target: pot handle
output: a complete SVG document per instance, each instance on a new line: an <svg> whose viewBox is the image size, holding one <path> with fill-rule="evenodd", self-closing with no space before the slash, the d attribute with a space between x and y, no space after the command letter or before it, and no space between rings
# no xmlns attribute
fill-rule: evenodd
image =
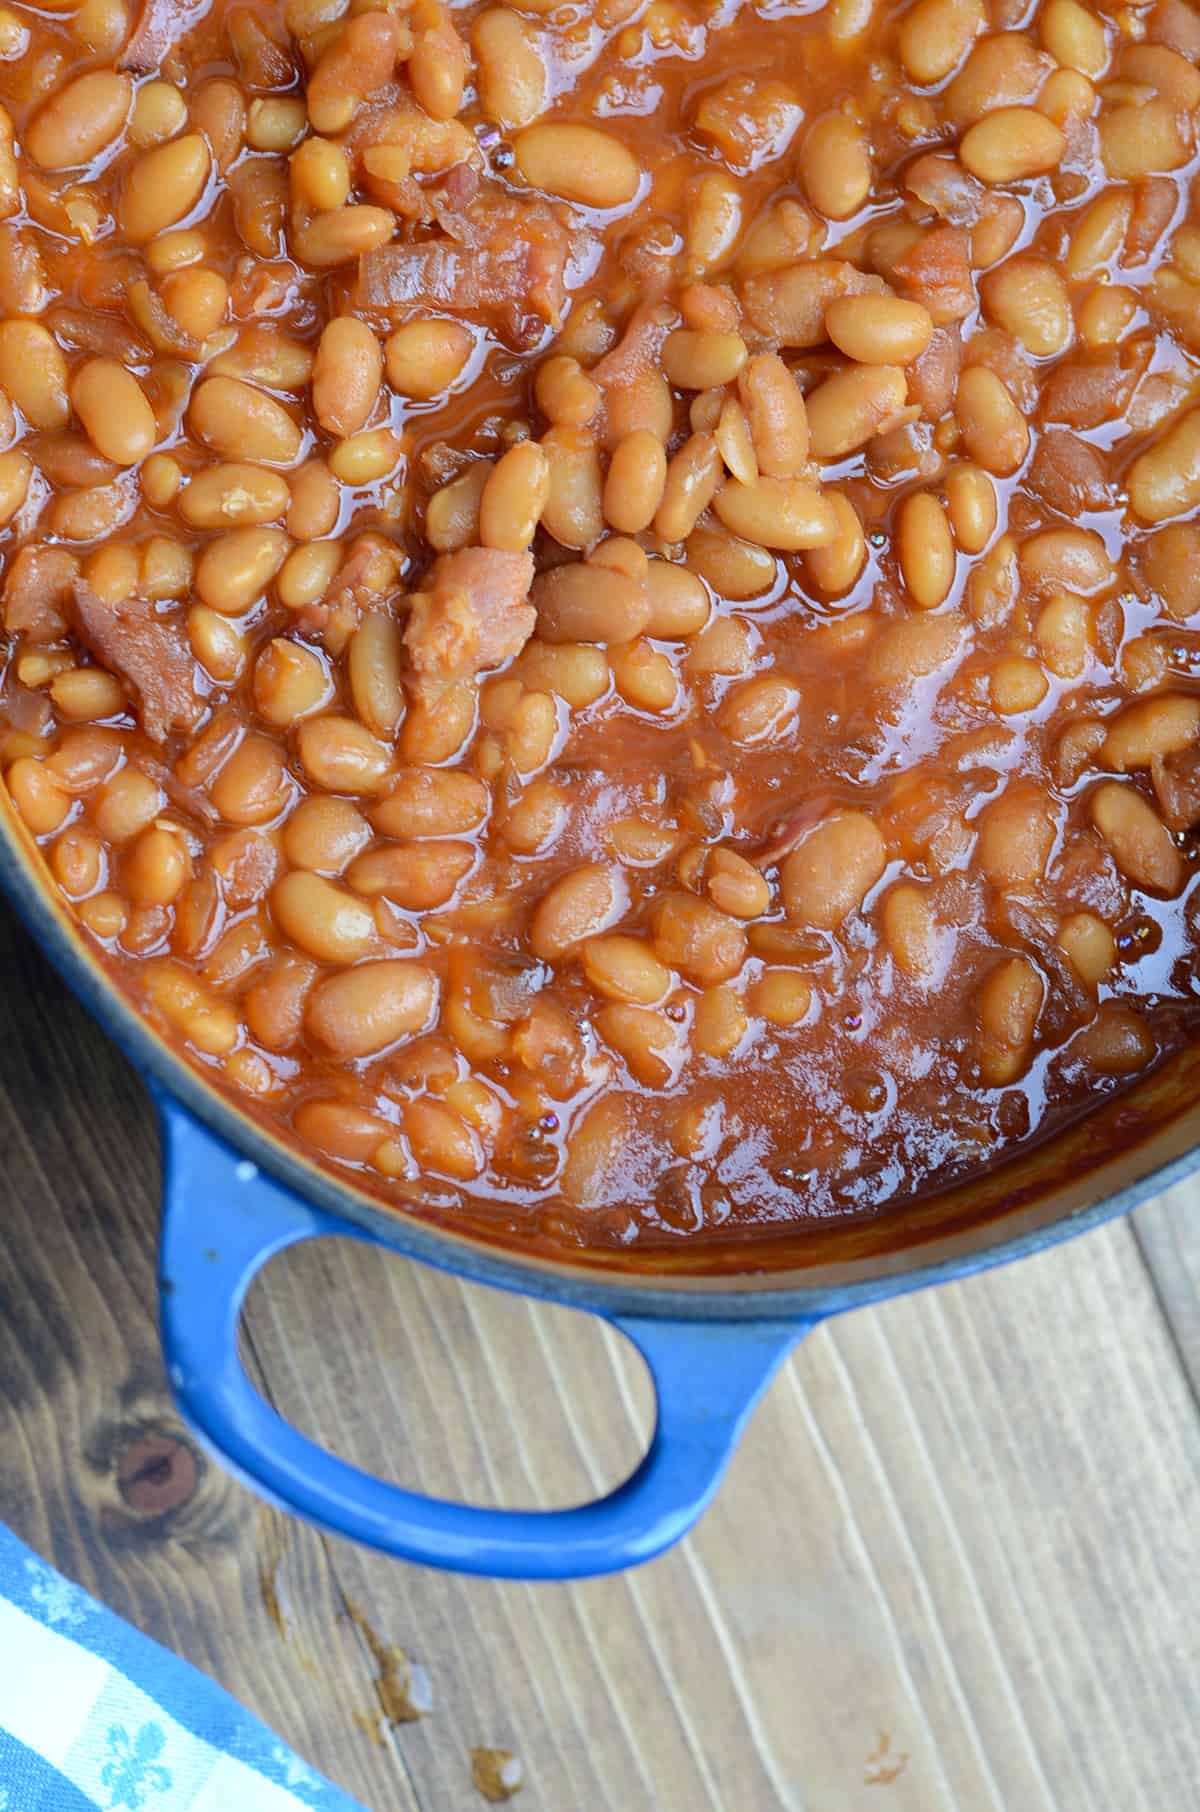
<svg viewBox="0 0 1200 1812"><path fill-rule="evenodd" d="M638 1346L652 1372L657 1396L657 1421L649 1449L633 1473L607 1497L575 1507L543 1511L488 1509L430 1497L375 1478L320 1447L282 1419L253 1386L240 1363L237 1326L252 1278L273 1256L301 1240L329 1235L381 1241L288 1191L230 1148L169 1096L159 1095L166 1183L160 1259L162 1335L170 1380L181 1411L226 1466L279 1505L339 1533L411 1561L465 1572L530 1580L578 1578L620 1569L652 1558L683 1536L710 1502L749 1414L785 1354L811 1323L792 1321L697 1322L618 1315L607 1317Z"/></svg>

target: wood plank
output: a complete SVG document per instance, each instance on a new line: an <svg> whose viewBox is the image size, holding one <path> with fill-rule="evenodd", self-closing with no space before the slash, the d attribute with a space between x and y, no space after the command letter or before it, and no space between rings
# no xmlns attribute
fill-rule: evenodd
<svg viewBox="0 0 1200 1812"><path fill-rule="evenodd" d="M1127 1227L1114 1227L1021 1267L857 1315L811 1338L764 1404L715 1508L685 1548L627 1577L568 1588L517 1588L413 1574L353 1549L337 1563L408 1631L453 1628L458 1648L437 1682L449 1715L522 1752L531 1775L527 1805L754 1806L856 1811L877 1805L877 1773L900 1765L890 1802L900 1808L1156 1808L1187 1803L1200 1765L1191 1598L1200 1545L1200 1425ZM641 1407L628 1400L631 1366L552 1314L341 1243L287 1256L255 1305L255 1339L281 1404L311 1428L339 1426L349 1456L407 1482L508 1502L564 1502L586 1477L597 1487L618 1478ZM429 1723L409 1746L419 1793L449 1812L475 1804ZM391 1406L363 1421L341 1393L353 1374L366 1320ZM354 1303L353 1325L327 1308Z"/></svg>
<svg viewBox="0 0 1200 1812"><path fill-rule="evenodd" d="M1118 1225L1018 1268L848 1321L832 1334L848 1398L845 1443L828 1394L809 1394L839 1466L869 1457L880 1484L876 1498L905 1529L916 1563L910 1571L891 1563L883 1547L878 1565L903 1628L939 1626L941 1660L925 1636L918 1651L969 1712L998 1781L997 1804L1111 1808L1187 1804L1200 1772L1193 1595L1197 1555L1198 1429L1185 1385L1125 1228ZM860 1496L867 1541L876 1548L886 1524L869 1496Z"/></svg>
<svg viewBox="0 0 1200 1812"><path fill-rule="evenodd" d="M1135 1213L1132 1224L1140 1253L1149 1272L1161 1307L1167 1319L1196 1398L1200 1406L1200 1176L1183 1181Z"/></svg>
<svg viewBox="0 0 1200 1812"><path fill-rule="evenodd" d="M377 1713L373 1666L343 1605L322 1539L293 1520L274 1513L201 1456L197 1488L175 1510L133 1511L117 1487L117 1465L132 1443L148 1435L175 1443L175 1464L186 1465L194 1451L169 1403L155 1325L155 1250L158 1204L157 1151L150 1106L135 1078L10 920L0 918L0 962L8 984L0 995L0 1229L0 1520L124 1617L211 1673L296 1749L372 1807L415 1812L418 1804L396 1755L366 1737L355 1719Z"/></svg>

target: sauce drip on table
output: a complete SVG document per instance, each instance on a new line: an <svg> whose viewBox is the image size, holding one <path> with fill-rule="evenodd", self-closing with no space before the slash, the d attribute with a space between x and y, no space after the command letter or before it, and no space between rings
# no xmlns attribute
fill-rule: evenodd
<svg viewBox="0 0 1200 1812"><path fill-rule="evenodd" d="M553 1251L654 1252L882 1212L1044 1135L1184 1044L1197 1023L1196 838L1200 807L1200 228L1196 207L1200 14L1184 0L1098 8L1067 0L835 0L824 6L617 0L523 7L315 0L195 7L107 0L39 10L0 5L0 768L54 885L146 1017L243 1106L398 1207Z"/></svg>

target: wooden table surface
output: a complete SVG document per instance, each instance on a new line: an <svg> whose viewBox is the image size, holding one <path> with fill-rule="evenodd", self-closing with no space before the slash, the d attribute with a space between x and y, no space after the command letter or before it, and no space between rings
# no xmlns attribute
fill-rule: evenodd
<svg viewBox="0 0 1200 1812"><path fill-rule="evenodd" d="M521 1812L1182 1812L1200 1804L1200 1196L1189 1184L1136 1215L1023 1265L846 1317L804 1342L769 1391L708 1518L680 1549L634 1574L568 1587L495 1584L406 1568L267 1510L192 1448L168 1402L153 1320L158 1162L153 1120L140 1085L16 927L0 924L0 1520L137 1625L212 1674L372 1812L469 1812L486 1804L472 1778L472 1751L502 1747L521 1759ZM249 1360L279 1408L362 1465L423 1488L497 1503L563 1503L615 1481L638 1453L649 1397L636 1359L586 1316L508 1298L341 1241L288 1254L258 1287L246 1322Z"/></svg>

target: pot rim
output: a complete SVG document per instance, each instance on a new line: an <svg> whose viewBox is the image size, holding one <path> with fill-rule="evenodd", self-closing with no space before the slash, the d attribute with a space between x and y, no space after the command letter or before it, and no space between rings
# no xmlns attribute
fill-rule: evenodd
<svg viewBox="0 0 1200 1812"><path fill-rule="evenodd" d="M818 1281L820 1272L848 1267L813 1264L813 1282L795 1282L798 1271L746 1268L707 1274L665 1274L527 1253L420 1218L411 1210L388 1208L349 1181L343 1182L235 1104L152 1028L87 941L69 911L39 874L41 853L8 803L0 812L0 888L54 968L148 1083L161 1115L181 1108L281 1184L346 1224L347 1236L365 1236L410 1258L487 1285L602 1313L682 1320L819 1320L834 1313L962 1276L1037 1252L1118 1216L1200 1168L1200 1144L1193 1144L1171 1159L1152 1163L1130 1181L1084 1205L1059 1210L1016 1233L1004 1230L1014 1215L1003 1211L950 1234L948 1254L919 1258L940 1242L896 1244L883 1264L870 1257L851 1262L875 1270L834 1283ZM952 1249L969 1237L968 1251Z"/></svg>

